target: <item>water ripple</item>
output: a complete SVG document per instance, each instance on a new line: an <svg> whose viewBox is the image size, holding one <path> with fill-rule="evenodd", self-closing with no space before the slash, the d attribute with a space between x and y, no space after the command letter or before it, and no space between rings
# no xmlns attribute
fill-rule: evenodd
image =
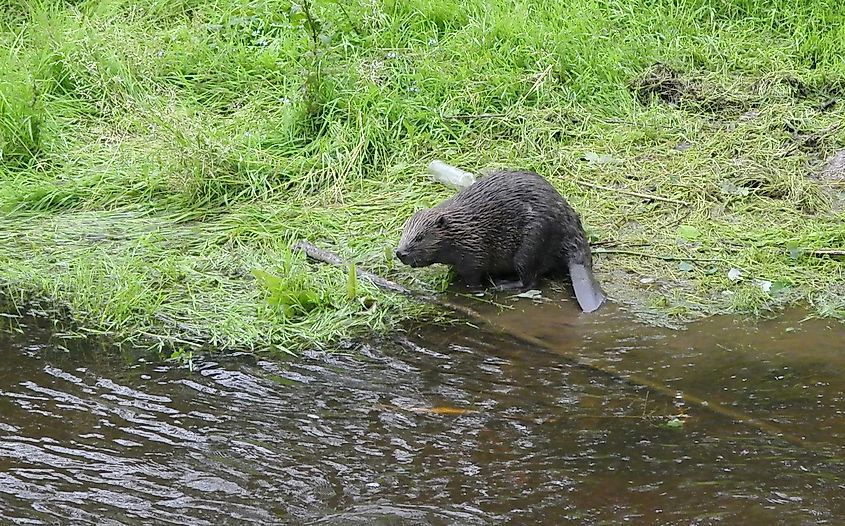
<svg viewBox="0 0 845 526"><path fill-rule="evenodd" d="M508 342L450 329L375 347L365 346L357 357L312 351L298 360L280 363L246 354L195 360L195 371L172 364L139 361L128 367L122 359L88 351L80 341L59 349L41 332L1 336L0 445L0 522L12 524L311 524L315 525L396 524L709 524L717 519L727 523L816 524L845 516L842 494L845 463L796 448L747 426L689 407L588 368L575 366L565 355L530 351ZM764 351L738 337L732 342L720 331L708 329L693 335L633 334L630 327L593 329L588 338L566 336L580 359L657 377L668 385L720 396L738 406L772 415L784 425L824 437L842 448L845 395L839 387L843 363L830 353L787 363L768 338ZM666 428L663 417L685 410L692 416L682 429Z"/></svg>

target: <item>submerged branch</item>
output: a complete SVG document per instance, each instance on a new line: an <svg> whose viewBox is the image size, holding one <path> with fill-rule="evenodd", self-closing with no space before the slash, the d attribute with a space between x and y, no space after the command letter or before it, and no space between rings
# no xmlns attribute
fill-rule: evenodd
<svg viewBox="0 0 845 526"><path fill-rule="evenodd" d="M767 434L779 437L795 445L806 447L812 444L800 437L785 432L773 424L753 417L745 413L717 403L708 401L694 395L677 391L648 378L620 371L609 365L596 364L579 357L560 356L577 366L597 372L639 387L644 387L669 398L679 400L731 420L743 423ZM368 279L377 286L386 290L401 293L419 300L428 302L467 316L475 324L539 350L548 350L548 344L541 339L533 336L514 332L495 325L491 321L472 309L436 298L434 295L414 291L392 281L356 267L356 272L359 277ZM341 267L347 265L339 256L301 240L292 247L296 250L301 250L314 260Z"/></svg>

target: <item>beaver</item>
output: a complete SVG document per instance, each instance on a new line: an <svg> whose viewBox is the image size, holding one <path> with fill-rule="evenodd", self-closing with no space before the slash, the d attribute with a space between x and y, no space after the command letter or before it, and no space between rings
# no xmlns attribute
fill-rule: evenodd
<svg viewBox="0 0 845 526"><path fill-rule="evenodd" d="M569 275L578 303L584 312L593 312L605 302L605 296L592 271L592 256L580 218L563 197L545 178L535 172L519 170L499 170L482 178L433 208L418 211L406 221L395 255L402 263L414 267L422 267L437 263L450 264L468 287L479 288L484 280L493 284L495 289L504 290L535 288L542 275Z"/></svg>

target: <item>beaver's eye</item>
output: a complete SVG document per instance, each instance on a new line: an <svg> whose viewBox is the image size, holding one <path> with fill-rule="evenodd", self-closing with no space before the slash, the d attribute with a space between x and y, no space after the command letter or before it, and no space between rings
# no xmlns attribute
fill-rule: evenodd
<svg viewBox="0 0 845 526"><path fill-rule="evenodd" d="M424 237L422 233L420 233L415 236L414 241L416 241L417 242L422 240L423 238Z"/></svg>

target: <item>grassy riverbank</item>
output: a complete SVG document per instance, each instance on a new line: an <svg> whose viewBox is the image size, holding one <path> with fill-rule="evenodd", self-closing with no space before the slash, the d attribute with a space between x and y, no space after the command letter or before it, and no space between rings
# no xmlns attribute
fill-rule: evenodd
<svg viewBox="0 0 845 526"><path fill-rule="evenodd" d="M598 247L597 273L617 302L678 317L725 312L758 312L806 299L823 315L845 314L843 263L822 251L843 248L843 171L822 171L824 161L845 145L845 131L837 126L845 113L845 11L840 2L755 2L704 0L684 2L609 1L535 2L345 0L313 3L309 10L278 0L13 1L0 16L0 212L0 283L12 299L65 307L81 326L127 338L204 341L223 347L276 345L287 350L390 327L419 308L361 282L351 285L344 270L315 266L289 254L294 239L309 239L375 271L418 288L438 289L445 278L440 268L418 272L394 266L388 254L408 213L449 196L449 190L430 181L424 167L434 157L473 171L499 165L529 168L549 176L580 212Z"/></svg>

